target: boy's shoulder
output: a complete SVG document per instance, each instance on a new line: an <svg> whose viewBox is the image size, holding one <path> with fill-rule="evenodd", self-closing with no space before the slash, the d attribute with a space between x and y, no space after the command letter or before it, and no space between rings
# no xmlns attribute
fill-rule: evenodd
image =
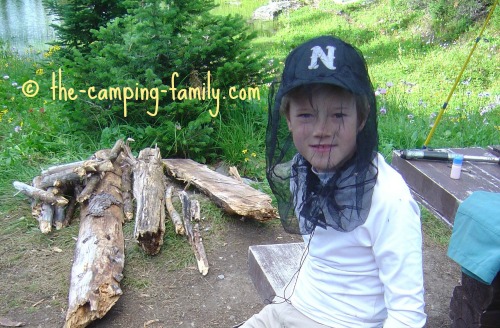
<svg viewBox="0 0 500 328"><path fill-rule="evenodd" d="M409 189L405 181L399 172L396 171L391 165L387 163L382 155L378 153L377 159L377 163L378 173L376 187L375 185L375 190L383 195L396 195L400 197L406 195L411 196Z"/></svg>

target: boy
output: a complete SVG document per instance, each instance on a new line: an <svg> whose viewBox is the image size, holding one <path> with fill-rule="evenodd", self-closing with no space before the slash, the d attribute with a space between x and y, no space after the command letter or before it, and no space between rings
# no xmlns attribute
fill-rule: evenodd
<svg viewBox="0 0 500 328"><path fill-rule="evenodd" d="M347 328L370 327L423 327L426 320L423 297L422 244L419 210L401 176L392 169L377 152L376 101L364 59L360 53L350 45L336 38L325 36L310 40L296 48L288 55L274 105L270 104L267 138L267 178L277 199L281 222L288 232L302 234L306 245L305 252L296 279L284 295L278 295L271 304L245 322L241 327L324 327Z"/></svg>

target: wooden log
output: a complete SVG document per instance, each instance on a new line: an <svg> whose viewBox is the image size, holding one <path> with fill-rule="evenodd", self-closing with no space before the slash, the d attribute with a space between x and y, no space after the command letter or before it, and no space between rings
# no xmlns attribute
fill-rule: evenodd
<svg viewBox="0 0 500 328"><path fill-rule="evenodd" d="M18 190L24 194L32 198L37 199L49 204L56 204L60 206L64 206L68 203L67 199L61 196L55 196L52 192L30 186L24 183L18 181L14 181L13 184L14 188Z"/></svg>
<svg viewBox="0 0 500 328"><path fill-rule="evenodd" d="M71 195L68 195L69 191L68 188L71 186L67 185L63 185L60 187L51 187L46 190L52 192L56 196L60 196L65 195L69 201L67 205L53 205L53 212L52 225L57 231L68 225L65 222L66 218L66 210L71 202L74 201L74 197L71 197Z"/></svg>
<svg viewBox="0 0 500 328"><path fill-rule="evenodd" d="M64 226L66 206L54 206L54 213L53 220L53 224L56 230L59 230L63 228Z"/></svg>
<svg viewBox="0 0 500 328"><path fill-rule="evenodd" d="M106 173L99 183L96 190L91 196L89 200L82 203L80 215L80 227L71 274L68 307L64 328L86 327L90 322L103 317L118 300L122 293L119 282L123 279L124 257L124 238L122 229L123 215L121 192L121 169L115 165L115 171Z"/></svg>
<svg viewBox="0 0 500 328"><path fill-rule="evenodd" d="M114 145L109 152L109 153L106 159L111 161L115 161L123 150L124 143L123 139L120 139L116 141Z"/></svg>
<svg viewBox="0 0 500 328"><path fill-rule="evenodd" d="M193 221L198 222L201 220L201 211L200 204L198 200L191 200L191 217Z"/></svg>
<svg viewBox="0 0 500 328"><path fill-rule="evenodd" d="M237 180L241 182L243 182L243 181L236 167L235 166L231 166L229 169L229 175L233 177Z"/></svg>
<svg viewBox="0 0 500 328"><path fill-rule="evenodd" d="M106 172L113 171L114 169L113 164L110 160L92 159L90 160L84 161L84 163L79 167L74 169L74 171L78 176L82 178L84 177L89 173L102 172Z"/></svg>
<svg viewBox="0 0 500 328"><path fill-rule="evenodd" d="M168 212L172 222L173 223L176 234L181 235L185 235L185 230L183 222L181 217L177 211L175 209L172 203L172 187L168 185L166 192L165 201L166 199L166 206L167 212Z"/></svg>
<svg viewBox="0 0 500 328"><path fill-rule="evenodd" d="M32 207L31 211L33 218L34 218L38 221L41 214L42 208L42 203L37 200L33 199L31 201L31 207Z"/></svg>
<svg viewBox="0 0 500 328"><path fill-rule="evenodd" d="M39 218L38 217L40 231L45 234L51 232L54 214L54 206L50 204L46 203L42 203L41 206L41 212Z"/></svg>
<svg viewBox="0 0 500 328"><path fill-rule="evenodd" d="M159 148L146 148L141 151L133 168L133 193L136 200L136 217L134 233L134 237L140 246L147 254L154 255L160 251L165 230L165 204L164 200L165 194L165 186L163 168L161 161L161 156Z"/></svg>
<svg viewBox="0 0 500 328"><path fill-rule="evenodd" d="M178 194L182 204L183 220L187 238L192 248L196 258L199 272L204 276L208 274L209 269L209 265L208 261L202 240L201 234L198 223L192 224L192 215L193 211L189 197L186 192L183 191Z"/></svg>
<svg viewBox="0 0 500 328"><path fill-rule="evenodd" d="M131 176L132 172L131 165L123 159L121 160L122 174L122 194L124 205L124 213L126 221L130 221L133 219L134 211L132 196L132 185Z"/></svg>
<svg viewBox="0 0 500 328"><path fill-rule="evenodd" d="M62 224L63 227L65 227L69 226L73 218L73 216L75 212L77 203L76 198L77 197L71 197L69 200L69 202L66 208L65 215ZM76 186L75 188L75 192L77 190ZM81 190L81 187L77 189Z"/></svg>
<svg viewBox="0 0 500 328"><path fill-rule="evenodd" d="M163 162L167 169L169 174L194 186L203 192L228 213L234 215L240 215L262 221L273 219L278 217L277 211L271 204L271 200L270 196L251 187L241 182L211 170L204 165L195 162L189 159L164 159Z"/></svg>
<svg viewBox="0 0 500 328"><path fill-rule="evenodd" d="M100 178L99 174L92 174L87 180L87 182L84 188L76 198L77 202L81 203L90 198L90 197L96 188L100 180Z"/></svg>
<svg viewBox="0 0 500 328"><path fill-rule="evenodd" d="M122 145L123 155L122 157L123 161L133 166L135 165L137 161L132 153L132 152L129 145L129 141L134 141L133 139L129 138L128 138L126 143Z"/></svg>
<svg viewBox="0 0 500 328"><path fill-rule="evenodd" d="M79 175L74 172L74 168L68 168L68 169L44 175L41 175L41 180L38 185L39 188L45 189L49 187L57 187L70 184L79 183L81 178Z"/></svg>
<svg viewBox="0 0 500 328"><path fill-rule="evenodd" d="M56 173L64 171L71 171L76 168L81 166L85 162L83 161L78 161L76 162L68 163L50 167L45 170L42 170L41 174L44 176L50 175Z"/></svg>
<svg viewBox="0 0 500 328"><path fill-rule="evenodd" d="M35 176L37 177L33 178L32 182L32 186L39 189L43 189L41 185L41 183L42 177L40 176Z"/></svg>
<svg viewBox="0 0 500 328"><path fill-rule="evenodd" d="M120 139L115 142L114 146L110 149L103 149L99 150L96 152L94 154L90 159L91 160L99 160L103 161L108 160L112 162L114 162L125 148L126 145L124 144L123 139Z"/></svg>

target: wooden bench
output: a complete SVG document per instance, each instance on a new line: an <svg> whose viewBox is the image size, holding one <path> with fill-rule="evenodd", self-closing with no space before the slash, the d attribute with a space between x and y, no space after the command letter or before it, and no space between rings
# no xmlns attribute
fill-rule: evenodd
<svg viewBox="0 0 500 328"><path fill-rule="evenodd" d="M292 279L298 271L304 248L304 243L289 243L286 244L254 245L249 247L248 256L249 273L253 283L256 288L259 295L264 303L268 303L277 295L283 297L283 292L287 285L291 287L286 289L287 295L293 288L293 284Z"/></svg>
<svg viewBox="0 0 500 328"><path fill-rule="evenodd" d="M410 188L416 200L431 211L435 215L445 221L448 225L452 226L457 209L462 201L475 191L480 190L492 192L500 192L500 165L494 163L474 162L470 162L464 161L462 168L462 173L459 180L454 180L450 178L451 163L444 161L420 160L407 160L400 157L399 151L393 151L392 165L403 177ZM478 148L462 148L446 149L446 151L465 155L478 156L500 156L495 150L498 147L489 147L488 149Z"/></svg>

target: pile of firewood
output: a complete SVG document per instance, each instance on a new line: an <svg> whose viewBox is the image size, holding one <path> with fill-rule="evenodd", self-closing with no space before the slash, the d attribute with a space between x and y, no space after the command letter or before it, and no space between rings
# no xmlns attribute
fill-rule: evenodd
<svg viewBox="0 0 500 328"><path fill-rule="evenodd" d="M196 200L192 200L185 191L177 192L183 206L179 214L172 204L173 187L167 184L166 174L201 190L228 213L258 220L268 220L278 217L269 196L245 184L240 180L217 173L189 159L162 159L159 148L148 148L141 150L137 158L133 156L128 145L119 139L112 149L98 151L88 160L50 167L34 178L31 185L15 181L13 186L31 199L33 216L38 220L40 229L44 233L48 233L53 229L60 229L70 224L79 205L80 223L70 280L69 301L65 327L84 327L94 320L103 317L116 302L122 293L119 282L123 279L124 255L124 240L122 224L135 218L134 239L147 254L154 255L161 251L166 225L165 219L168 212L177 234L185 235L192 247L196 257L200 273L206 275L210 269L203 245L199 226L200 206Z"/></svg>

